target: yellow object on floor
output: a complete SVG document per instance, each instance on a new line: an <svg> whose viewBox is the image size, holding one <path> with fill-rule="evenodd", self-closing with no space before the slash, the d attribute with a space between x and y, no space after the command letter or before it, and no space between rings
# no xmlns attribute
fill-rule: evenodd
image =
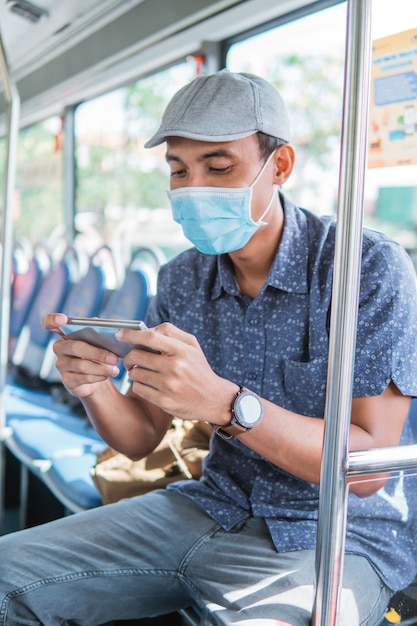
<svg viewBox="0 0 417 626"><path fill-rule="evenodd" d="M392 608L390 608L388 612L384 615L386 621L392 624L400 624L401 622L401 616Z"/></svg>

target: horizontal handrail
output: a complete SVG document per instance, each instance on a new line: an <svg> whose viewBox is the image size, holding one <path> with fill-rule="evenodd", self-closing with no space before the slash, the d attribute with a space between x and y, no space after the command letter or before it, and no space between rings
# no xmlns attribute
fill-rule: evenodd
<svg viewBox="0 0 417 626"><path fill-rule="evenodd" d="M349 452L346 473L347 478L351 477L364 476L377 473L384 472L407 470L417 469L417 444L384 448L377 448L368 450Z"/></svg>

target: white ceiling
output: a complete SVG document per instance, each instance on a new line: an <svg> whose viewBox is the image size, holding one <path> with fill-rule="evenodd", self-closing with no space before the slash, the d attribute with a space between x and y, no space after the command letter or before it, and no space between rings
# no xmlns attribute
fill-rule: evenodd
<svg viewBox="0 0 417 626"><path fill-rule="evenodd" d="M202 50L213 59L213 70L216 65L216 43L235 33L265 22L277 16L289 13L311 3L316 4L311 0L29 0L49 13L37 23L33 23L10 11L7 0L0 0L0 33L5 49L10 77L16 85L20 100L20 123L22 127L53 115L61 115L65 108L135 80L162 67ZM6 105L3 80L0 80L0 133L4 131ZM336 0L322 0L324 4Z"/></svg>
<svg viewBox="0 0 417 626"><path fill-rule="evenodd" d="M106 24L142 1L143 0L34 0L34 4L48 12L48 16L41 18L39 22L33 23L11 11L6 0L0 0L0 30L6 52L8 64L17 80L30 72L31 67L41 59L43 64L65 51L65 47L70 40L72 46L77 38L81 41Z"/></svg>

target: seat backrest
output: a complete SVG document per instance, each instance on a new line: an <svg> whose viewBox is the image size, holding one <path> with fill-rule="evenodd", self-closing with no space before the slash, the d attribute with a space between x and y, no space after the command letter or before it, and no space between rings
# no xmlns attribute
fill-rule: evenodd
<svg viewBox="0 0 417 626"><path fill-rule="evenodd" d="M107 289L106 277L103 267L91 263L87 272L80 280L72 285L62 306L61 311L69 316L76 317L89 317L98 316L106 294ZM61 378L59 373L55 366L56 359L53 349L53 344L57 337L52 335L45 349L43 359L39 371L39 377L49 383L56 383L60 382Z"/></svg>
<svg viewBox="0 0 417 626"><path fill-rule="evenodd" d="M97 266L91 265L86 275L72 286L62 307L62 311L69 316L76 317L89 317L98 315L102 305L106 291L106 282L104 273L101 267Z"/></svg>
<svg viewBox="0 0 417 626"><path fill-rule="evenodd" d="M135 250L130 261L129 268L133 269L138 268L143 269L146 273L148 277L151 294L151 298L156 293L158 272L160 267L168 261L163 251L159 248L155 246L141 246Z"/></svg>
<svg viewBox="0 0 417 626"><path fill-rule="evenodd" d="M11 294L10 325L9 331L10 335L10 354L12 354L18 337L25 323L36 296L45 278L50 267L49 259L45 251L41 250L36 251L30 259L18 248L14 251L13 258L13 276Z"/></svg>
<svg viewBox="0 0 417 626"><path fill-rule="evenodd" d="M124 280L120 288L111 293L106 303L100 313L100 317L112 319L125 319L142 320L145 316L150 300L153 294L152 284L153 278L147 267L139 267L127 269Z"/></svg>
<svg viewBox="0 0 417 626"><path fill-rule="evenodd" d="M69 254L58 262L45 278L34 300L24 325L20 332L12 358L13 365L25 370L29 375L38 376L44 356L45 350L51 336L51 332L44 329L41 323L42 317L47 313L61 310L71 286L78 278L78 269L77 262L73 255Z"/></svg>
<svg viewBox="0 0 417 626"><path fill-rule="evenodd" d="M112 293L100 313L100 317L111 319L120 319L143 320L145 316L150 301L153 295L154 272L145 266L127 269L124 280L120 288ZM123 361L119 360L120 375L112 380L116 386L122 393L126 392L129 385L127 372L123 366Z"/></svg>

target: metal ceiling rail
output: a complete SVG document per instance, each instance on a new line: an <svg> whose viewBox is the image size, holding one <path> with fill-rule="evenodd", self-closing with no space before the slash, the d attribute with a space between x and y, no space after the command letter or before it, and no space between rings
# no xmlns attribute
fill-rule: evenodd
<svg viewBox="0 0 417 626"><path fill-rule="evenodd" d="M320 488L320 496L316 556L316 586L312 622L313 626L334 626L337 622L337 613L343 568L348 491L345 471L348 455L348 437L351 412L353 371L359 296L363 217L364 182L365 176L371 58L371 0L347 0L347 18L343 114L339 189L329 346L329 360L325 417L325 429Z"/></svg>
<svg viewBox="0 0 417 626"><path fill-rule="evenodd" d="M7 106L7 122L6 145L3 200L3 205L0 209L0 237L1 257L0 266L1 270L0 279L0 535L3 529L4 505L5 456L4 436L6 429L5 398L5 391L9 345L9 333L11 294L11 265L13 240L12 221L13 202L15 183L17 141L19 126L20 100L19 94L10 74L2 37L0 32L0 70L3 82Z"/></svg>

